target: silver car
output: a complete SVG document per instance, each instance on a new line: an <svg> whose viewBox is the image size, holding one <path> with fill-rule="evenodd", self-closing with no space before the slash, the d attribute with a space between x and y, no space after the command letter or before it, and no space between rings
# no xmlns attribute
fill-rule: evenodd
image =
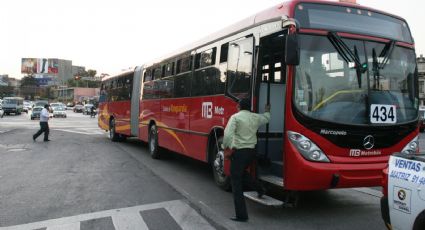
<svg viewBox="0 0 425 230"><path fill-rule="evenodd" d="M54 118L59 117L61 117L66 118L67 116L66 112L64 107L56 107L53 111L53 116Z"/></svg>

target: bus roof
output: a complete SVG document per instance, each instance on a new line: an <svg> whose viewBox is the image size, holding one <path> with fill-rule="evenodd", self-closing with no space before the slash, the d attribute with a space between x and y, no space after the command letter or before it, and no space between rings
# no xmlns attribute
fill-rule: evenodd
<svg viewBox="0 0 425 230"><path fill-rule="evenodd" d="M334 1L312 0L290 0L264 10L256 14L242 20L238 22L212 34L202 39L185 46L173 52L147 63L147 66L150 66L168 59L171 59L177 56L191 51L214 42L242 31L245 29L257 26L265 23L282 19L286 18L290 18L294 17L294 7L300 3L319 3L340 6L346 6L373 11L379 13L383 14L400 19L404 21L404 19L398 16L391 14L378 10L367 7L362 6L356 3Z"/></svg>
<svg viewBox="0 0 425 230"><path fill-rule="evenodd" d="M135 72L135 68L131 68L131 69L126 70L117 74L109 76L103 78L102 81L104 81L114 78L118 78L122 76L130 74Z"/></svg>

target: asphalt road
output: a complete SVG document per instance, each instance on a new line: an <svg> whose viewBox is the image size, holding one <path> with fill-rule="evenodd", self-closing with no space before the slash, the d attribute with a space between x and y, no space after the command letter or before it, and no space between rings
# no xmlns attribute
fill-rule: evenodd
<svg viewBox="0 0 425 230"><path fill-rule="evenodd" d="M31 136L38 128L38 121L32 121L24 114L20 116L6 116L0 120L0 229L125 229L125 224L138 227L133 229L331 229L385 229L380 213L379 198L380 194L379 189L361 188L307 192L301 193L298 208L271 208L247 201L250 218L249 223L239 223L228 220L234 213L231 193L220 190L213 181L208 165L168 152L162 160L151 160L144 143L132 138L123 143L113 143L108 140L106 133L97 128L97 120L68 110L68 118L52 119L50 123L52 141L47 143L40 141L32 142ZM421 148L425 147L421 134Z"/></svg>

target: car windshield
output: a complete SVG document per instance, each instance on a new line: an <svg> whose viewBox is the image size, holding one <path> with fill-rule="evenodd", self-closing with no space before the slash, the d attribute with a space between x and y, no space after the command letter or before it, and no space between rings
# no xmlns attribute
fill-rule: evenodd
<svg viewBox="0 0 425 230"><path fill-rule="evenodd" d="M385 55L380 55L387 49L389 44L349 39L341 39L345 45L351 49L351 53L355 53L360 63L362 63L364 69L352 68L352 64L345 61L343 52L337 50L335 44L325 36L300 35L300 64L296 70L294 97L295 107L302 113L314 119L340 123L362 125L375 123L373 119L382 115L374 106L378 105L378 109L384 107L390 111L385 114L386 118L392 118L391 123L399 124L411 121L417 118L418 96L414 83L417 76L415 72L416 64L415 54L413 50L394 45L392 52L388 54L388 60L384 63ZM377 71L377 61L381 68Z"/></svg>
<svg viewBox="0 0 425 230"><path fill-rule="evenodd" d="M41 108L34 108L33 111L41 111L43 109Z"/></svg>
<svg viewBox="0 0 425 230"><path fill-rule="evenodd" d="M55 111L64 111L64 108L62 107L59 107L55 108Z"/></svg>

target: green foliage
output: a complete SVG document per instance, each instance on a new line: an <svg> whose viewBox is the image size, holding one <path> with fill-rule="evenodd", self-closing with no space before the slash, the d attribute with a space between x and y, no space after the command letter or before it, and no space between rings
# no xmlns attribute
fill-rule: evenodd
<svg viewBox="0 0 425 230"><path fill-rule="evenodd" d="M38 84L35 78L31 76L26 76L22 78L21 81L21 86L38 86Z"/></svg>

